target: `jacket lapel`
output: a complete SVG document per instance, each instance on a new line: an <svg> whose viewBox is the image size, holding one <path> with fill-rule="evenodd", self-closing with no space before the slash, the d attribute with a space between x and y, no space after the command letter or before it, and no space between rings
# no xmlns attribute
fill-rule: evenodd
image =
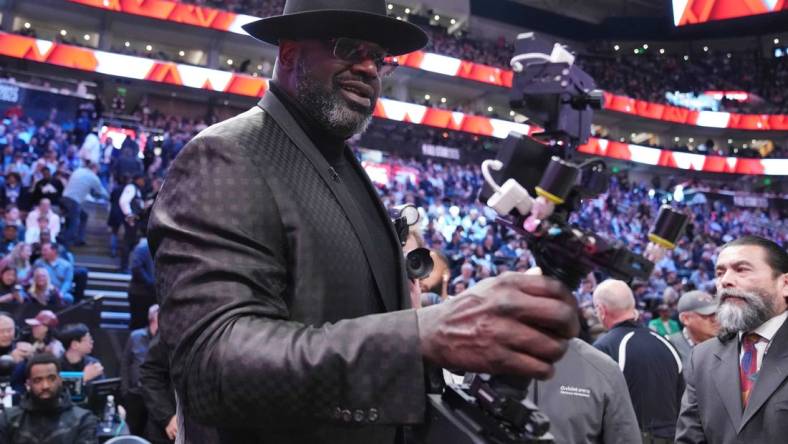
<svg viewBox="0 0 788 444"><path fill-rule="evenodd" d="M713 376L716 383L715 387L718 392L731 421L733 428L737 428L741 422L742 414L742 408L741 395L738 370L739 369L738 348L738 344L734 337L726 342L721 342L721 346L714 354L718 361L712 369Z"/></svg>
<svg viewBox="0 0 788 444"><path fill-rule="evenodd" d="M275 120L310 162L338 201L350 223L363 249L383 305L386 311L398 310L398 295L391 289L383 289L381 285L381 263L373 250L374 246L371 236L357 207L348 193L338 185L331 174L332 169L318 149L279 100L274 94L266 94L258 104L258 105Z"/></svg>
<svg viewBox="0 0 788 444"><path fill-rule="evenodd" d="M738 430L740 432L748 422L758 411L774 393L788 376L788 322L785 322L774 336L762 363L755 386L753 387L747 407L744 412L741 424Z"/></svg>
<svg viewBox="0 0 788 444"><path fill-rule="evenodd" d="M395 295L398 301L398 307L401 309L406 308L410 308L410 299L408 293L407 277L405 271L405 263L403 254L399 254L397 260L399 275L398 284ZM366 185L368 192L375 196L378 195L376 190L363 167L351 153L349 161ZM389 242L394 242L396 251L401 251L399 238L394 229L393 224L389 223L385 225ZM388 211L384 206L380 199L374 199L374 203L379 214L385 221L390 219Z"/></svg>

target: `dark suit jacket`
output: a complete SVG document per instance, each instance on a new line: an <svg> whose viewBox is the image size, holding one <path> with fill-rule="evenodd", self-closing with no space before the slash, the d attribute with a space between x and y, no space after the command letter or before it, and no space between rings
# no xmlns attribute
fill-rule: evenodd
<svg viewBox="0 0 788 444"><path fill-rule="evenodd" d="M398 270L381 269L365 222L343 183L331 177L328 163L274 94L268 93L256 108L203 131L180 152L170 169L151 216L149 239L156 263L158 292L162 305L160 334L172 353L172 376L186 419L187 441L203 443L388 443L394 440L396 425L421 422L425 409L425 383L415 310L401 310L409 307L402 256L395 259ZM382 273L396 273L397 288L380 288ZM211 426L210 439L204 430L189 437L189 421ZM395 232L389 223L390 242L396 242ZM376 203L382 217L386 217L382 204ZM373 192L371 182L364 176L365 185Z"/></svg>
<svg viewBox="0 0 788 444"><path fill-rule="evenodd" d="M788 323L786 321L774 336L767 352L763 359L757 382L752 392L746 409L742 409L739 375L739 345L736 337L724 342L715 338L697 345L692 352L689 365L685 371L686 389L678 422L676 444L702 443L717 444L740 443L772 443L785 442L788 437L788 386L785 381L788 376Z"/></svg>

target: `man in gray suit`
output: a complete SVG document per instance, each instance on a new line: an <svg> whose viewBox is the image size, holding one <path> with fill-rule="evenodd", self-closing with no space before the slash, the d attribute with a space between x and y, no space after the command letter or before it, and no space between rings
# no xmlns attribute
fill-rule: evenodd
<svg viewBox="0 0 788 444"><path fill-rule="evenodd" d="M720 303L717 315L720 326L719 337L695 346L685 371L686 387L676 433L676 442L680 444L701 443L717 444L740 443L770 443L785 442L788 432L788 332L786 305L788 294L788 253L775 242L755 236L745 236L723 246L716 263L716 282Z"/></svg>
<svg viewBox="0 0 788 444"><path fill-rule="evenodd" d="M416 51L428 41L424 32L414 25L387 17L384 0L287 0L283 15L270 17L244 26L251 35L280 47L271 88L256 108L205 130L185 146L171 166L151 216L149 239L156 263L158 295L161 301L161 338L170 352L171 374L184 427L179 427L179 441L204 444L289 443L394 443L400 424L416 424L426 419L425 364L478 372L547 377L579 328L573 298L565 287L549 278L512 273L484 281L452 300L419 310L411 309L402 251L390 220L373 186L345 141L368 124L381 90L381 76L394 67L388 56Z"/></svg>
<svg viewBox="0 0 788 444"><path fill-rule="evenodd" d="M694 346L717 335L719 328L716 318L718 302L709 294L703 291L695 290L683 294L679 300L677 308L680 320L683 326L682 331L667 336L668 341L675 347L681 358L685 369L688 363L691 352Z"/></svg>

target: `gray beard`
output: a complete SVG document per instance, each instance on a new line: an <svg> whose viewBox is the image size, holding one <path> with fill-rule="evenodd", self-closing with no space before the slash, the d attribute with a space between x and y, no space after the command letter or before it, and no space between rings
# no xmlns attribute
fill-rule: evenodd
<svg viewBox="0 0 788 444"><path fill-rule="evenodd" d="M744 304L721 302L718 308L717 317L720 326L719 337L723 337L740 332L749 332L755 329L776 315L776 311L772 299L762 294L733 289L726 289L721 292L720 299L722 302L726 295L735 296L745 299L746 303Z"/></svg>
<svg viewBox="0 0 788 444"><path fill-rule="evenodd" d="M326 91L312 79L305 62L302 58L297 61L296 71L297 85L296 89L297 99L312 116L324 130L337 137L347 139L356 134L363 133L370 124L377 99L373 98L371 107L367 109L356 106L352 107L341 95L339 86L334 85L331 91Z"/></svg>

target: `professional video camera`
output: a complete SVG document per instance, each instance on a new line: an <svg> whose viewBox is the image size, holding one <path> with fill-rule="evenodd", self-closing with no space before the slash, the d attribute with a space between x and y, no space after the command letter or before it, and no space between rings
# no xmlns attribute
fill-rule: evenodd
<svg viewBox="0 0 788 444"><path fill-rule="evenodd" d="M486 182L479 199L498 213L498 222L523 236L543 274L558 279L571 289L577 288L581 279L595 269L622 280L647 279L654 266L653 261L668 248L674 248L686 224L686 216L667 207L662 208L645 254L652 260L630 251L623 244L571 225L568 217L580 207L582 199L596 196L607 191L609 179L605 163L595 158L576 165L570 160L577 146L588 141L593 110L601 108L603 95L595 87L593 79L574 64L575 57L565 47L540 40L532 32L518 35L512 66L515 75L510 100L513 109L544 130L532 137L516 134L510 135L499 149L497 159L483 162L482 171ZM552 443L549 419L527 398L528 380L481 374L466 374L462 384L448 384L441 395L431 395L428 425L420 438L429 443Z"/></svg>
<svg viewBox="0 0 788 444"><path fill-rule="evenodd" d="M389 215L394 225L400 244L404 247L407 242L410 227L418 223L420 216L417 208L411 204L405 204L391 208L389 211ZM434 263L430 255L429 249L423 248L416 248L406 254L405 260L406 272L409 279L418 280L428 276L432 271L434 267Z"/></svg>

